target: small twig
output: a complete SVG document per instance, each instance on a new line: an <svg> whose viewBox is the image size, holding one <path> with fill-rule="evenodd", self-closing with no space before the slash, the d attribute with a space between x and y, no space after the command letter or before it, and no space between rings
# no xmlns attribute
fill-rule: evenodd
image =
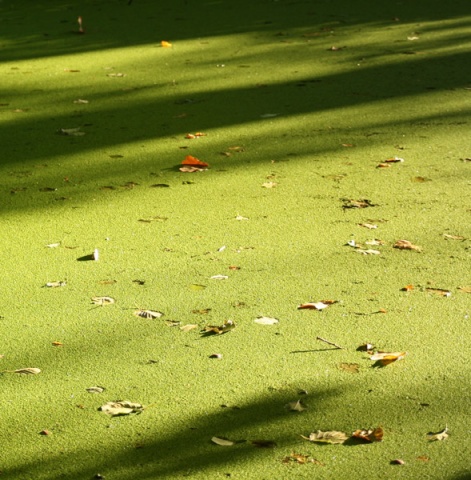
<svg viewBox="0 0 471 480"><path fill-rule="evenodd" d="M337 348L338 349L344 349L344 348L335 343L329 341L323 338L318 336L316 339L325 343L333 346Z"/></svg>

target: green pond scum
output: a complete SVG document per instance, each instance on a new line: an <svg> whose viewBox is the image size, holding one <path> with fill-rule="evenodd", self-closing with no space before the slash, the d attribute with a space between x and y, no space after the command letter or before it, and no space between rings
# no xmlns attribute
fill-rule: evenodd
<svg viewBox="0 0 471 480"><path fill-rule="evenodd" d="M0 4L0 238L2 273L0 283L0 478L42 480L271 479L410 479L463 480L471 477L470 315L471 161L471 13L468 0L359 1L337 0L99 0L3 0Z"/></svg>

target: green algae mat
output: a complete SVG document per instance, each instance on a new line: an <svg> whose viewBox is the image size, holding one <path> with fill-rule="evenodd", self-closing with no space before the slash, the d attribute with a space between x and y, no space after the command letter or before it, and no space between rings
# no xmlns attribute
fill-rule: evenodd
<svg viewBox="0 0 471 480"><path fill-rule="evenodd" d="M0 128L1 136L0 189L2 269L0 311L0 477L7 479L177 479L395 478L463 479L471 477L470 326L471 14L467 0L398 2L324 0L314 1L135 0L4 2L0 6Z"/></svg>

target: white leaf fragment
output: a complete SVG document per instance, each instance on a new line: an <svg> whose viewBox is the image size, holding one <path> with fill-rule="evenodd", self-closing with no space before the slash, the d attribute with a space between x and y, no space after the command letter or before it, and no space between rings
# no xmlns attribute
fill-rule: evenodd
<svg viewBox="0 0 471 480"><path fill-rule="evenodd" d="M98 297L92 297L91 300L94 304L103 306L105 305L114 304L115 302L115 300L111 297L106 296L100 297L96 296Z"/></svg>
<svg viewBox="0 0 471 480"><path fill-rule="evenodd" d="M59 242L55 243L53 243L45 245L46 248L56 248L60 246L62 244Z"/></svg>
<svg viewBox="0 0 471 480"><path fill-rule="evenodd" d="M162 317L164 315L162 312L156 311L139 309L139 310L134 311L133 314L134 315L138 317L149 319L154 319Z"/></svg>
<svg viewBox="0 0 471 480"><path fill-rule="evenodd" d="M81 136L85 135L85 132L80 131L80 128L82 127L77 127L75 128L60 128L58 131L59 134L67 136Z"/></svg>
<svg viewBox="0 0 471 480"><path fill-rule="evenodd" d="M257 317L254 321L255 323L263 325L273 325L279 323L279 321L278 319L269 317L261 316L262 317Z"/></svg>
<svg viewBox="0 0 471 480"><path fill-rule="evenodd" d="M442 431L435 433L431 433L427 434L427 439L430 441L440 441L445 440L449 436L447 427L445 427Z"/></svg>
<svg viewBox="0 0 471 480"><path fill-rule="evenodd" d="M115 402L108 402L100 407L99 410L111 416L117 416L128 415L132 413L140 413L145 409L141 404L128 401L117 401Z"/></svg>
<svg viewBox="0 0 471 480"><path fill-rule="evenodd" d="M232 441L224 438L213 436L211 439L212 442L220 446L232 446L236 443Z"/></svg>
<svg viewBox="0 0 471 480"><path fill-rule="evenodd" d="M63 287L67 285L65 281L58 281L54 282L49 282L44 285L45 287L52 288Z"/></svg>
<svg viewBox="0 0 471 480"><path fill-rule="evenodd" d="M209 278L216 280L224 280L229 278L228 276L219 274L217 275L215 275Z"/></svg>

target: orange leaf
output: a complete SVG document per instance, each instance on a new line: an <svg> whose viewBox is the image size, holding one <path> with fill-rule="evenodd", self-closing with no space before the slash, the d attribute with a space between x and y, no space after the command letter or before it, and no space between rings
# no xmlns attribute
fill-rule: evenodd
<svg viewBox="0 0 471 480"><path fill-rule="evenodd" d="M167 48L172 47L172 44L170 42L166 41L161 41L161 46L165 48Z"/></svg>
<svg viewBox="0 0 471 480"><path fill-rule="evenodd" d="M377 428L365 430L361 430L359 429L354 432L353 431L352 437L368 442L377 442L382 441L383 437L383 430L381 427L377 427Z"/></svg>
<svg viewBox="0 0 471 480"><path fill-rule="evenodd" d="M183 159L182 165L195 166L193 167L204 168L209 167L209 164L206 163L201 161L195 157L191 156L192 155L187 155L184 160Z"/></svg>
<svg viewBox="0 0 471 480"><path fill-rule="evenodd" d="M63 346L63 343L58 341L55 341L51 343L53 344L51 345L56 346Z"/></svg>
<svg viewBox="0 0 471 480"><path fill-rule="evenodd" d="M414 288L414 286L410 284L411 285L407 285L400 290L404 291L412 291Z"/></svg>

